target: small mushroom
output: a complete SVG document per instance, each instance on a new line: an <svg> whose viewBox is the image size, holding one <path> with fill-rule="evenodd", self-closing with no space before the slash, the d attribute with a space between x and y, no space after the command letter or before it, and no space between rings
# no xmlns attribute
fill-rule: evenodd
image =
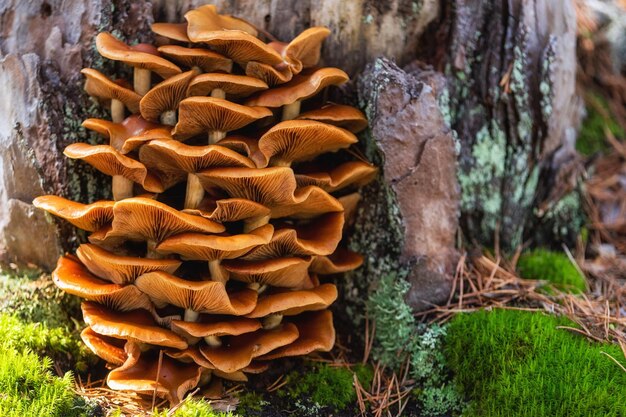
<svg viewBox="0 0 626 417"><path fill-rule="evenodd" d="M297 74L301 72L303 68L309 68L317 65L320 59L321 49L322 43L326 37L330 34L330 30L325 27L312 27L303 31L289 43L279 42L272 42L268 44L281 54L285 63L293 74Z"/></svg>
<svg viewBox="0 0 626 417"><path fill-rule="evenodd" d="M172 140L173 138L171 131L172 129L168 127L161 127L159 128L151 129L143 132L137 135L130 137L126 139L123 146L121 150L122 153L128 153L140 147L145 144L150 142L154 140Z"/></svg>
<svg viewBox="0 0 626 417"><path fill-rule="evenodd" d="M252 107L236 104L223 99L208 97L196 97L187 98L181 101L179 107L179 120L173 132L175 139L185 140L200 133L208 131L209 144L214 144L225 136L228 131L239 129L255 121L271 116L272 112L268 109L263 107Z"/></svg>
<svg viewBox="0 0 626 417"><path fill-rule="evenodd" d="M284 258L268 259L253 261L247 261L239 259L227 260L223 261L222 265L230 274L230 278L241 282L262 284L278 287L297 289L305 289L312 288L313 284L308 273L308 268L312 260L310 257L306 258L289 257L291 258Z"/></svg>
<svg viewBox="0 0 626 417"><path fill-rule="evenodd" d="M359 187L368 183L374 179L378 172L377 168L366 162L360 161L352 161L341 164L328 172L316 172L296 173L296 179L299 187L314 185L319 187L328 192L334 192L350 186L355 186Z"/></svg>
<svg viewBox="0 0 626 417"><path fill-rule="evenodd" d="M187 34L187 23L153 23L151 26L152 31L158 35L181 42L187 43L191 42Z"/></svg>
<svg viewBox="0 0 626 417"><path fill-rule="evenodd" d="M220 337L227 336L235 336L255 331L261 328L261 323L257 320L249 318L235 317L221 317L217 316L201 315L196 322L176 320L172 321L171 326L172 330L187 339L191 343L195 343L201 338L210 346L219 346L222 344Z"/></svg>
<svg viewBox="0 0 626 417"><path fill-rule="evenodd" d="M219 235L211 235L192 233L184 233L169 238L163 241L156 247L156 251L164 254L175 253L181 255L184 259L208 261L209 270L211 274L211 280L225 283L228 279L228 274L221 266L220 262L224 259L231 259L239 257L256 247L270 242L274 229L272 225L266 224L248 233L227 236Z"/></svg>
<svg viewBox="0 0 626 417"><path fill-rule="evenodd" d="M283 107L283 120L289 120L294 119L300 114L300 105L302 100L312 97L328 86L333 85L340 85L348 81L349 77L344 71L336 68L322 68L307 73L303 73L293 77L293 79L287 83L280 86L260 93L245 102L247 106L261 106L273 108Z"/></svg>
<svg viewBox="0 0 626 417"><path fill-rule="evenodd" d="M166 79L181 72L181 69L174 64L158 56L158 50L150 45L143 45L129 46L119 40L109 33L105 32L100 32L96 38L96 46L99 53L103 56L109 59L123 62L134 67L134 89L138 94L142 96L150 90L151 82L151 71L155 72L163 78Z"/></svg>
<svg viewBox="0 0 626 417"><path fill-rule="evenodd" d="M217 73L207 73L199 75L190 83L188 91L188 96L204 96L209 95L212 97L224 99L228 96L230 98L237 98L246 97L256 92L268 89L268 85L261 80L251 77L240 75Z"/></svg>
<svg viewBox="0 0 626 417"><path fill-rule="evenodd" d="M244 220L244 234L267 223L271 212L270 209L258 203L249 200L238 198L230 198L214 201L209 211L204 208L200 209L186 209L182 212L201 216L219 222L232 222Z"/></svg>
<svg viewBox="0 0 626 417"><path fill-rule="evenodd" d="M193 79L198 73L195 69L173 76L156 85L144 95L140 102L140 109L142 117L147 120L155 122L159 120L162 125L175 126L177 121L176 110L180 102L188 96L187 91L188 87Z"/></svg>
<svg viewBox="0 0 626 417"><path fill-rule="evenodd" d="M201 48L189 48L173 45L165 45L158 48L159 52L173 61L181 65L194 69L200 70L200 72L215 72L219 71L229 73L232 71L232 60L224 56L209 50Z"/></svg>
<svg viewBox="0 0 626 417"><path fill-rule="evenodd" d="M151 272L141 276L135 281L135 285L150 297L156 304L171 304L185 309L184 321L196 321L199 313L226 314L238 316L247 314L253 310L257 299L257 293L247 288L229 295L223 283L215 281L190 281L162 272Z"/></svg>
<svg viewBox="0 0 626 417"><path fill-rule="evenodd" d="M137 113L139 109L139 101L142 97L132 90L124 87L117 83L110 80L97 70L89 68L81 69L81 73L85 75L87 79L85 86L85 91L91 96L99 99L110 100L110 108L112 121L116 123L122 122L125 117L125 107L127 107L131 113Z"/></svg>
<svg viewBox="0 0 626 417"><path fill-rule="evenodd" d="M132 197L133 193L133 183L138 183L146 190L152 192L159 193L165 191L160 181L149 172L143 164L122 154L109 145L90 145L83 143L75 143L67 146L64 151L64 155L70 158L83 160L104 174L112 176L112 191L113 197L116 201Z"/></svg>
<svg viewBox="0 0 626 417"><path fill-rule="evenodd" d="M268 64L253 61L245 63L245 74L263 81L269 86L274 86L288 82L293 78L293 73L289 67L281 64L275 67Z"/></svg>
<svg viewBox="0 0 626 417"><path fill-rule="evenodd" d="M329 124L343 128L355 134L360 132L367 128L368 124L366 117L361 111L356 108L350 106L337 104L329 104L317 109L300 114L296 119L305 120L313 120Z"/></svg>
<svg viewBox="0 0 626 417"><path fill-rule="evenodd" d="M218 14L216 6L212 5L204 5L187 12L184 17L187 21L187 32L190 39L194 42L199 42L196 40L217 31L237 31L244 32L254 37L257 36L257 31L254 26L242 19L227 15L222 15Z"/></svg>
<svg viewBox="0 0 626 417"><path fill-rule="evenodd" d="M124 342L120 340L100 335L93 331L90 327L86 327L81 333L80 336L83 341L92 352L110 364L118 366L123 364L127 360L127 355L124 349Z"/></svg>
<svg viewBox="0 0 626 417"><path fill-rule="evenodd" d="M103 226L111 222L113 218L113 209L114 201L98 201L91 204L84 204L65 199L54 195L39 196L33 200L33 205L38 208L46 211L69 222L80 229L92 232L98 230Z"/></svg>
<svg viewBox="0 0 626 417"><path fill-rule="evenodd" d="M109 144L118 151L125 154L132 150L137 146L130 146L126 143L135 137L149 133L154 136L158 132L160 137L169 137L171 140L171 134L160 125L149 122L138 115L131 115L120 123L116 123L101 119L89 118L82 123L83 127L97 132L109 138Z"/></svg>
<svg viewBox="0 0 626 417"><path fill-rule="evenodd" d="M310 267L310 271L316 273L323 275L327 275L347 272L356 269L362 265L363 261L363 257L356 253L343 248L338 248L332 255L326 256L315 256Z"/></svg>
<svg viewBox="0 0 626 417"><path fill-rule="evenodd" d="M116 284L126 284L133 283L137 277L145 273L155 271L164 271L172 274L179 268L182 262L174 259L154 259L125 256L118 255L101 248L93 244L81 244L76 252L77 256L89 271L98 277L107 280Z"/></svg>

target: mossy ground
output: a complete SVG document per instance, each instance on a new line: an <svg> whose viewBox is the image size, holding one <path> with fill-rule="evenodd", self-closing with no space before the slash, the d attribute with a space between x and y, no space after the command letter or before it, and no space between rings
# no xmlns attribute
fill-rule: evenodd
<svg viewBox="0 0 626 417"><path fill-rule="evenodd" d="M576 267L565 253L548 251L544 249L535 249L521 255L517 265L517 269L521 277L529 279L545 280L559 290L574 293L581 293L585 291L587 287L585 278ZM546 292L551 293L551 287L546 287Z"/></svg>
<svg viewBox="0 0 626 417"><path fill-rule="evenodd" d="M582 124L581 129L577 137L576 148L578 152L585 156L589 156L607 149L606 134L605 129L608 129L616 138L625 138L626 134L610 112L608 105L605 99L597 94L590 93L587 97L587 101L588 105L586 106L587 114Z"/></svg>
<svg viewBox="0 0 626 417"><path fill-rule="evenodd" d="M528 416L609 417L626 416L626 373L603 352L623 362L623 354L618 346L592 343L557 326L574 326L569 320L539 313L507 310L495 310L459 315L454 318L448 328L445 351L448 363L455 375L455 382L460 386L471 401L470 405L463 415L467 417Z"/></svg>

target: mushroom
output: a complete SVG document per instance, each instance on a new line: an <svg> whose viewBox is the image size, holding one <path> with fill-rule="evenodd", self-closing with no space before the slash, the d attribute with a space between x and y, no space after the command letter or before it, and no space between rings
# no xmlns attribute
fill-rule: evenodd
<svg viewBox="0 0 626 417"><path fill-rule="evenodd" d="M283 316L294 316L306 311L313 311L325 309L336 300L338 294L336 286L332 284L324 284L309 290L277 290L259 299L254 310L245 317L258 318L265 317L263 324L263 328L274 328L280 324Z"/></svg>
<svg viewBox="0 0 626 417"><path fill-rule="evenodd" d="M286 257L281 258L247 261L239 259L227 260L223 261L222 265L229 273L232 279L248 283L255 283L269 285L279 287L297 289L306 289L314 287L307 270L313 259L309 258Z"/></svg>
<svg viewBox="0 0 626 417"><path fill-rule="evenodd" d="M187 97L187 89L193 79L198 73L194 68L192 70L173 76L158 84L151 89L141 98L140 105L141 116L145 119L151 121L159 121L162 125L175 126L177 121L176 110L180 101Z"/></svg>
<svg viewBox="0 0 626 417"><path fill-rule="evenodd" d="M208 131L209 144L214 144L225 136L228 131L239 129L255 121L272 115L271 111L264 107L256 107L244 106L230 102L226 100L212 97L190 97L181 101L179 107L179 120L173 132L175 139L184 140L200 133Z"/></svg>
<svg viewBox="0 0 626 417"><path fill-rule="evenodd" d="M143 44L133 46L129 46L119 40L109 33L105 32L100 32L96 38L96 46L99 53L103 56L109 59L123 62L134 67L134 89L138 94L142 96L150 90L151 82L151 71L155 72L163 78L166 79L181 72L181 69L174 64L158 56L158 50L152 46Z"/></svg>
<svg viewBox="0 0 626 417"><path fill-rule="evenodd" d="M281 64L275 67L268 64L252 61L245 64L245 71L246 75L256 78L265 82L269 86L274 86L288 82L294 77L290 67Z"/></svg>
<svg viewBox="0 0 626 417"><path fill-rule="evenodd" d="M366 162L360 161L352 161L341 164L329 172L318 172L296 173L295 175L298 186L301 187L312 185L318 186L328 192L333 192L351 186L361 186L366 184L374 179L378 172L377 168Z"/></svg>
<svg viewBox="0 0 626 417"><path fill-rule="evenodd" d="M274 166L289 166L294 162L307 161L323 153L332 152L348 147L358 141L355 135L344 129L316 121L304 120L288 120L277 124L265 133L259 140L258 145L259 151L251 157L259 168L263 168L270 164Z"/></svg>
<svg viewBox="0 0 626 417"><path fill-rule="evenodd" d="M267 223L271 212L270 209L258 203L249 200L238 198L230 198L228 199L223 199L212 202L211 212L200 209L186 209L182 212L198 215L218 222L232 222L244 220L244 234Z"/></svg>
<svg viewBox="0 0 626 417"><path fill-rule="evenodd" d="M92 352L110 364L118 366L123 364L127 360L127 355L123 347L124 343L120 340L100 335L93 331L90 327L86 327L81 333L80 336L83 341Z"/></svg>
<svg viewBox="0 0 626 417"><path fill-rule="evenodd" d="M337 104L329 104L323 106L319 109L312 110L301 114L296 118L300 120L313 120L337 126L356 134L367 128L368 124L366 117L361 111L356 108L350 106Z"/></svg>
<svg viewBox="0 0 626 417"><path fill-rule="evenodd" d="M156 251L164 254L175 253L181 255L184 259L208 261L209 270L211 275L211 280L225 283L228 279L228 274L221 266L220 262L224 259L231 259L239 257L256 247L270 242L274 229L272 225L266 224L248 233L225 236L190 233L184 233L169 238L163 241L156 247Z"/></svg>
<svg viewBox="0 0 626 417"><path fill-rule="evenodd" d="M84 204L65 199L54 195L39 196L33 200L33 205L38 208L46 211L69 222L80 229L92 232L98 230L103 226L111 222L113 218L113 201L98 201L91 204Z"/></svg>
<svg viewBox="0 0 626 417"><path fill-rule="evenodd" d="M144 348L147 345L153 345L179 349L185 349L189 346L184 339L172 331L159 326L147 311L143 310L136 310L120 312L111 310L101 305L88 301L81 303L81 307L84 321L98 334L118 339L123 339L133 342L140 343Z"/></svg>
<svg viewBox="0 0 626 417"><path fill-rule="evenodd" d="M297 327L299 335L298 339L288 345L279 348L269 353L259 357L260 360L271 360L284 357L306 355L312 352L317 351L327 352L331 350L335 342L335 330L333 324L332 312L328 310L319 311L306 313L294 319L294 323Z"/></svg>
<svg viewBox="0 0 626 417"><path fill-rule="evenodd" d="M164 271L171 274L175 272L180 266L182 262L174 259L154 259L125 256L118 255L101 248L93 244L81 244L76 252L77 256L89 271L98 277L107 280L116 284L126 284L133 283L137 277L145 273L155 271Z"/></svg>
<svg viewBox="0 0 626 417"><path fill-rule="evenodd" d="M359 192L353 192L355 193L348 194L338 198L338 200L344 209L344 217L345 221L344 225L344 229L353 225L356 217L356 212L358 208L358 205L361 199L361 196Z"/></svg>
<svg viewBox="0 0 626 417"><path fill-rule="evenodd" d="M295 74L301 73L302 69L312 67L318 64L320 57L322 43L326 37L330 34L330 30L325 27L312 27L303 31L289 43L277 42L271 42L270 45L281 54L285 63L289 65L290 71Z"/></svg>
<svg viewBox="0 0 626 417"><path fill-rule="evenodd" d="M200 346L200 351L205 358L218 370L228 373L236 372L245 368L250 365L253 359L271 352L276 349L294 342L298 337L298 332L296 326L290 323L286 323L276 328L269 330L261 329L251 333L248 333L238 336L229 337L227 343L215 347L207 345Z"/></svg>
<svg viewBox="0 0 626 417"><path fill-rule="evenodd" d="M154 394L167 399L172 407L178 404L187 392L197 386L201 380L202 369L195 364L184 364L165 355L160 358L152 352L142 352L138 345L131 343L127 343L126 348L128 358L123 365L111 371L107 378L107 383L110 388L116 390L129 390L142 393Z"/></svg>
<svg viewBox="0 0 626 417"><path fill-rule="evenodd" d="M356 253L343 248L338 248L332 255L326 256L315 256L310 267L310 271L318 274L327 275L341 273L353 270L361 266L363 262L363 257Z"/></svg>
<svg viewBox="0 0 626 417"><path fill-rule="evenodd" d="M120 123L116 123L101 119L89 118L82 123L83 127L97 132L109 138L109 144L118 151L125 154L132 150L137 146L130 146L126 143L135 137L149 133L154 136L157 132L160 137L171 138L170 130L163 129L161 125L155 124L147 121L139 115L131 115Z"/></svg>
<svg viewBox="0 0 626 417"><path fill-rule="evenodd" d="M349 78L345 72L336 68L321 68L308 73L304 73L294 76L292 80L287 83L275 88L260 93L245 102L246 106L261 106L273 108L283 107L283 113L282 120L288 120L295 119L300 113L301 101L315 95L327 86L334 85L339 85L345 83Z"/></svg>
<svg viewBox="0 0 626 417"><path fill-rule="evenodd" d="M220 337L225 336L235 336L255 331L261 328L261 323L255 319L239 317L230 318L215 316L201 315L196 322L173 320L171 324L172 330L187 339L191 343L195 343L202 338L210 346L219 346L222 344Z"/></svg>
<svg viewBox="0 0 626 417"><path fill-rule="evenodd" d="M135 285L151 298L157 304L171 304L185 309L184 321L196 321L199 313L226 314L238 316L247 314L253 310L257 299L257 292L248 289L244 289L229 295L223 283L215 281L189 281L164 272L157 271L144 274L136 279Z"/></svg>
<svg viewBox="0 0 626 417"><path fill-rule="evenodd" d="M168 237L176 234L188 232L209 233L221 233L226 229L220 224L200 216L196 216L181 212L155 200L143 197L136 197L123 200L116 203L113 208L114 216L112 224L112 230L106 235L113 237L123 237L130 240L147 241L148 257L159 256L153 251L157 244Z"/></svg>
<svg viewBox="0 0 626 417"><path fill-rule="evenodd" d="M220 54L201 48L189 48L173 45L165 45L158 48L159 52L173 61L181 65L204 72L211 72L220 71L228 73L232 72L232 60Z"/></svg>
<svg viewBox="0 0 626 417"><path fill-rule="evenodd" d="M110 145L90 145L83 143L75 143L67 146L64 151L64 155L70 158L83 160L104 174L112 176L112 191L113 197L116 201L132 197L133 193L133 182L140 184L146 190L152 192L159 193L164 191L163 185L157 178L150 174L143 164L122 154Z"/></svg>
<svg viewBox="0 0 626 417"><path fill-rule="evenodd" d="M171 128L160 127L158 128L147 130L137 135L130 137L126 139L123 146L121 150L122 153L127 153L132 151L146 143L148 143L154 140L172 140Z"/></svg>
<svg viewBox="0 0 626 417"><path fill-rule="evenodd" d="M153 23L151 26L152 31L158 35L181 42L187 43L191 42L187 34L187 23Z"/></svg>
<svg viewBox="0 0 626 417"><path fill-rule="evenodd" d="M125 117L125 107L127 107L131 113L136 113L139 109L139 101L142 97L132 90L110 80L97 70L89 68L81 69L81 73L85 75L87 79L85 85L85 91L91 96L99 99L110 100L110 108L112 121L116 123L122 122Z"/></svg>
<svg viewBox="0 0 626 417"><path fill-rule="evenodd" d="M209 95L212 97L224 99L228 96L231 98L237 98L246 97L256 92L268 89L268 85L261 80L251 77L239 75L216 73L207 73L199 75L190 83L188 91L188 96L204 96Z"/></svg>
<svg viewBox="0 0 626 417"><path fill-rule="evenodd" d="M225 147L213 145L201 146L190 146L174 140L154 140L141 148L139 155L140 160L154 171L161 177L172 178L173 182L187 176L187 187L184 207L188 209L194 209L199 206L203 198L205 191L196 175L200 171L212 167L254 167L254 163L249 159Z"/></svg>
<svg viewBox="0 0 626 417"><path fill-rule="evenodd" d="M218 15L216 6L212 5L204 5L187 12L184 16L187 21L187 32L190 39L194 42L199 42L196 40L217 31L237 31L244 32L252 36L257 36L257 31L254 26L242 19L226 15Z"/></svg>

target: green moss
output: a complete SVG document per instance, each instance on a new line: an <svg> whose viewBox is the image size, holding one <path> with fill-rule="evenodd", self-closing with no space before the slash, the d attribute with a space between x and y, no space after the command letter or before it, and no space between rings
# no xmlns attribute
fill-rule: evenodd
<svg viewBox="0 0 626 417"><path fill-rule="evenodd" d="M253 391L247 391L239 396L239 401L237 409L242 411L245 415L247 411L260 412L267 403L268 402L263 399L263 395Z"/></svg>
<svg viewBox="0 0 626 417"><path fill-rule="evenodd" d="M455 381L472 401L464 416L503 417L529 416L608 417L626 416L626 374L608 357L600 352L606 352L618 360L625 362L620 348L614 345L594 344L579 336L562 329L556 329L558 325L574 326L569 320L537 313L507 310L493 310L455 316L449 325L445 351L448 363L455 374Z"/></svg>
<svg viewBox="0 0 626 417"><path fill-rule="evenodd" d="M600 96L595 94L590 94L589 99L593 104L586 107L587 115L582 124L576 143L576 148L582 155L589 156L607 149L605 128L608 128L611 133L618 138L624 138L626 134L619 124L615 120L610 113L606 100ZM598 109L599 106L610 117L604 117Z"/></svg>
<svg viewBox="0 0 626 417"><path fill-rule="evenodd" d="M568 291L574 293L581 293L585 291L586 287L586 282L585 278L572 263L568 257L563 253L549 251L542 249L536 249L521 255L517 265L517 269L523 278L542 280L547 280L557 288L563 291Z"/></svg>
<svg viewBox="0 0 626 417"><path fill-rule="evenodd" d="M155 411L152 415L154 417L239 417L231 412L220 412L213 410L209 402L202 400L190 400L184 402L173 414L168 410ZM115 417L121 417L125 415L118 411L118 415Z"/></svg>

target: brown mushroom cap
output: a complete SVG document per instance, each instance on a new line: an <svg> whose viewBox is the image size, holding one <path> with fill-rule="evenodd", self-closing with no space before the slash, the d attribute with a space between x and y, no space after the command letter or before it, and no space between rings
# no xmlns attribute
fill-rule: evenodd
<svg viewBox="0 0 626 417"><path fill-rule="evenodd" d="M81 306L84 321L97 333L103 335L115 338L141 342L147 344L182 349L188 348L187 342L177 334L158 325L147 311L143 310L137 310L122 312L110 310L101 305L91 302L83 302Z"/></svg>
<svg viewBox="0 0 626 417"><path fill-rule="evenodd" d="M301 114L296 119L309 120L313 120L329 124L343 128L353 133L357 133L367 128L368 122L364 114L357 108L345 105L333 104L328 104L319 109L312 110Z"/></svg>
<svg viewBox="0 0 626 417"><path fill-rule="evenodd" d="M220 140L217 145L223 146L242 154L246 155L250 157L255 154L258 150L258 139L244 136L240 135L230 135Z"/></svg>
<svg viewBox="0 0 626 417"><path fill-rule="evenodd" d="M273 108L279 107L293 103L297 101L306 99L315 95L324 88L331 85L339 85L344 83L349 80L348 75L340 69L327 67L315 70L308 74L301 74L294 76L292 80L287 83L275 88L260 93L245 102L247 106L261 106Z"/></svg>
<svg viewBox="0 0 626 417"><path fill-rule="evenodd" d="M164 254L175 253L180 255L187 260L207 260L207 261L237 258L248 252L257 246L267 244L272 237L274 229L271 224L267 224L247 233L227 236L211 235L192 233L185 233L173 236L163 241L156 247L156 251Z"/></svg>
<svg viewBox="0 0 626 417"><path fill-rule="evenodd" d="M152 31L158 35L181 42L190 43L191 41L187 34L187 23L153 23L151 26Z"/></svg>
<svg viewBox="0 0 626 417"><path fill-rule="evenodd" d="M85 68L80 71L86 77L85 90L89 95L104 100L108 100L115 99L121 101L128 108L131 113L137 113L139 110L139 101L141 100L141 96L132 90L124 87L112 81L97 70L89 68Z"/></svg>
<svg viewBox="0 0 626 417"><path fill-rule="evenodd" d="M338 294L335 284L324 284L309 290L283 291L276 291L260 298L254 310L245 317L257 318L264 317L274 313L280 313L286 316L297 315L305 311L312 311L325 309L336 300Z"/></svg>
<svg viewBox="0 0 626 417"><path fill-rule="evenodd" d="M132 47L119 40L108 32L100 32L96 38L96 46L99 53L106 58L117 61L121 61L134 67L145 69L155 72L163 78L168 78L176 74L181 73L181 68L163 58L151 53L141 51L140 48Z"/></svg>
<svg viewBox="0 0 626 417"><path fill-rule="evenodd" d="M284 357L306 355L314 351L328 352L333 348L335 341L335 330L333 324L332 313L328 310L319 311L306 313L294 320L299 333L298 339L286 346L277 349L258 358L264 360L271 360Z"/></svg>
<svg viewBox="0 0 626 417"><path fill-rule="evenodd" d="M185 337L192 336L190 337L201 338L208 336L234 336L243 334L253 332L261 328L261 321L250 318L236 317L221 317L217 316L201 315L198 321L193 322L178 320L172 320L171 327L173 331Z"/></svg>
<svg viewBox="0 0 626 417"><path fill-rule="evenodd" d="M98 170L107 175L114 176L118 175L139 184L148 191L158 193L165 191L163 185L156 177L149 173L145 166L140 162L130 158L122 154L109 145L90 145L83 143L74 143L67 146L64 151L64 155L70 158L83 160Z"/></svg>
<svg viewBox="0 0 626 417"><path fill-rule="evenodd" d="M295 73L299 72L304 68L313 67L319 63L322 43L326 37L330 34L330 30L325 27L312 27L305 30L285 46L282 52L283 57L292 67Z"/></svg>
<svg viewBox="0 0 626 417"><path fill-rule="evenodd" d="M166 398L172 405L178 404L183 398L187 391L191 390L199 384L202 373L202 369L197 364L185 364L170 358L166 355L163 356L159 365L158 355L155 356L152 352L142 352L136 344L128 343L126 347L128 358L122 366L111 371L107 377L107 383L110 388L116 390L126 390L150 394L155 392L157 396Z"/></svg>
<svg viewBox="0 0 626 417"><path fill-rule="evenodd" d="M190 68L197 67L206 72L222 71L227 73L231 72L233 63L231 59L212 51L201 48L189 48L173 45L159 46L158 51L165 56L179 64Z"/></svg>
<svg viewBox="0 0 626 417"><path fill-rule="evenodd" d="M140 105L141 114L143 118L150 121L157 122L164 111L176 110L180 102L187 97L187 90L192 80L198 73L195 69L186 72L173 76L165 80L153 87L141 98Z"/></svg>
<svg viewBox="0 0 626 417"><path fill-rule="evenodd" d="M247 33L239 31L215 31L211 32L206 32L196 35L188 32L190 38L193 42L204 43L217 52L230 58L237 63L243 64L252 61L260 62L270 65L276 65L281 64L283 60L279 53L275 51L272 47L266 44L255 37Z"/></svg>
<svg viewBox="0 0 626 417"><path fill-rule="evenodd" d="M182 350L165 350L164 353L168 356L177 360L183 363L194 363L200 366L205 369L214 369L214 366L201 354L198 346L190 346L186 349Z"/></svg>
<svg viewBox="0 0 626 417"><path fill-rule="evenodd" d="M228 260L224 260L221 265L226 270L230 273L230 278L236 280L251 283L255 283L265 284L277 287L300 289L305 289L312 288L313 284L307 271L312 259L310 258L293 258L283 258L269 259L254 261L245 261L240 259Z"/></svg>
<svg viewBox="0 0 626 417"><path fill-rule="evenodd" d="M359 203L361 199L361 195L358 191L350 194L339 197L338 200L344 209L345 226L343 227L348 227L354 223Z"/></svg>
<svg viewBox="0 0 626 417"><path fill-rule="evenodd" d="M343 211L343 207L340 202L325 191L318 187L314 186L310 186L297 189L294 193L292 203L273 207L271 217L276 218L291 216L291 217L305 219L315 217L323 213Z"/></svg>
<svg viewBox="0 0 626 417"><path fill-rule="evenodd" d="M135 148L127 146L127 141L133 137L149 132L159 131L164 136L171 136L168 131L163 131L160 125L149 122L138 115L131 115L121 123L115 123L107 120L91 118L84 121L81 125L86 128L97 132L109 138L110 145L123 153L127 153Z"/></svg>
<svg viewBox="0 0 626 417"><path fill-rule="evenodd" d="M253 359L293 342L298 338L298 332L296 326L290 323L286 323L275 329L269 330L264 329L258 330L252 333L247 333L240 336L229 337L227 343L219 347L212 347L204 345L199 349L203 355L217 369L229 373L243 369L250 365Z"/></svg>
<svg viewBox="0 0 626 417"><path fill-rule="evenodd" d="M250 107L237 104L222 99L210 97L190 97L180 101L179 112L179 120L173 132L174 137L180 140L184 140L203 132L212 131L220 131L225 132L239 129L253 122L263 118L271 116L272 112L268 109L263 107Z"/></svg>
<svg viewBox="0 0 626 417"><path fill-rule="evenodd" d="M347 148L358 141L355 135L344 129L316 121L304 120L288 120L277 124L265 133L258 142L259 152L251 157L260 169L266 167L270 162L274 165L282 165L309 160L323 153L334 152L343 148Z"/></svg>
<svg viewBox="0 0 626 417"><path fill-rule="evenodd" d="M128 311L138 309L144 309L152 312L152 305L149 299L136 287L132 286L124 286L103 281L92 274L73 256L68 255L59 258L56 269L52 272L52 279L56 286L67 293L108 306L114 309L122 311Z"/></svg>
<svg viewBox="0 0 626 417"><path fill-rule="evenodd" d="M157 304L165 303L202 313L240 315L246 314L253 310L256 304L257 292L249 289L242 290L230 295L226 291L224 284L216 281L188 281L163 272L152 272L140 276L134 283Z"/></svg>
<svg viewBox="0 0 626 417"><path fill-rule="evenodd" d="M349 186L361 186L366 184L373 180L378 173L378 169L370 164L362 161L351 161L340 165L328 172L323 172L299 173L295 175L299 187L314 185L318 186L328 192L333 192Z"/></svg>
<svg viewBox="0 0 626 417"><path fill-rule="evenodd" d="M256 260L289 256L328 255L334 252L342 237L342 231L344 222L343 213L337 212L323 215L306 224L293 227L280 228L275 231L269 243L256 247L246 254L242 259L249 260Z"/></svg>
<svg viewBox="0 0 626 417"><path fill-rule="evenodd" d="M363 261L363 257L356 253L343 248L338 248L332 255L326 256L315 256L310 267L310 271L319 274L326 275L346 272L356 269L362 265Z"/></svg>
<svg viewBox="0 0 626 417"><path fill-rule="evenodd" d="M123 347L123 342L116 339L100 335L93 331L90 327L86 327L81 333L80 336L83 341L92 352L107 362L113 365L121 365L127 360L127 355Z"/></svg>
<svg viewBox="0 0 626 417"><path fill-rule="evenodd" d="M159 128L151 129L134 136L130 137L125 141L123 146L121 150L122 153L128 153L143 145L144 144L153 140L172 140L173 138L170 127L161 127Z"/></svg>
<svg viewBox="0 0 626 417"><path fill-rule="evenodd" d="M220 15L217 11L216 5L203 5L186 13L184 17L187 21L187 32L190 38L194 43L199 41L195 39L201 38L207 34L218 31L238 31L245 32L251 36L256 37L258 33L255 27L242 19L227 15Z"/></svg>
<svg viewBox="0 0 626 417"><path fill-rule="evenodd" d="M237 198L225 199L215 201L208 212L202 205L200 209L186 209L182 212L201 216L219 222L233 222L258 217L270 216L270 209L258 203L249 200Z"/></svg>
<svg viewBox="0 0 626 417"><path fill-rule="evenodd" d="M218 73L207 73L198 75L190 84L188 91L188 96L206 96L211 94L212 90L217 89L221 89L229 96L235 98L246 97L256 92L268 89L268 85L261 80L248 76Z"/></svg>
<svg viewBox="0 0 626 417"><path fill-rule="evenodd" d="M154 140L140 148L139 159L162 179L167 178L169 182L177 182L186 178L188 173L195 173L211 167L255 167L254 163L248 158L243 156L236 152L224 147L216 145L198 146L190 146L175 140Z"/></svg>
<svg viewBox="0 0 626 417"><path fill-rule="evenodd" d="M245 70L246 75L256 78L265 82L269 86L274 86L285 83L291 80L293 76L293 73L289 67L280 65L276 67L267 64L251 61L246 64Z"/></svg>
<svg viewBox="0 0 626 417"><path fill-rule="evenodd" d="M173 259L159 259L141 258L126 256L121 256L105 250L93 244L81 244L76 252L77 256L89 271L98 277L107 280L116 284L125 284L132 283L139 276L145 273L155 271L164 271L170 273L174 273L183 262Z"/></svg>
<svg viewBox="0 0 626 417"><path fill-rule="evenodd" d="M101 228L102 226L111 222L113 218L113 209L114 201L98 201L91 204L84 204L76 202L54 195L39 196L33 200L33 205L38 208L46 211L69 222L73 225L81 229L92 232Z"/></svg>
<svg viewBox="0 0 626 417"><path fill-rule="evenodd" d="M172 235L188 232L207 233L220 233L225 230L224 226L210 220L178 211L160 202L144 197L133 197L116 202L113 209L114 215L111 232L107 235L124 237L130 240L151 240L159 242Z"/></svg>

